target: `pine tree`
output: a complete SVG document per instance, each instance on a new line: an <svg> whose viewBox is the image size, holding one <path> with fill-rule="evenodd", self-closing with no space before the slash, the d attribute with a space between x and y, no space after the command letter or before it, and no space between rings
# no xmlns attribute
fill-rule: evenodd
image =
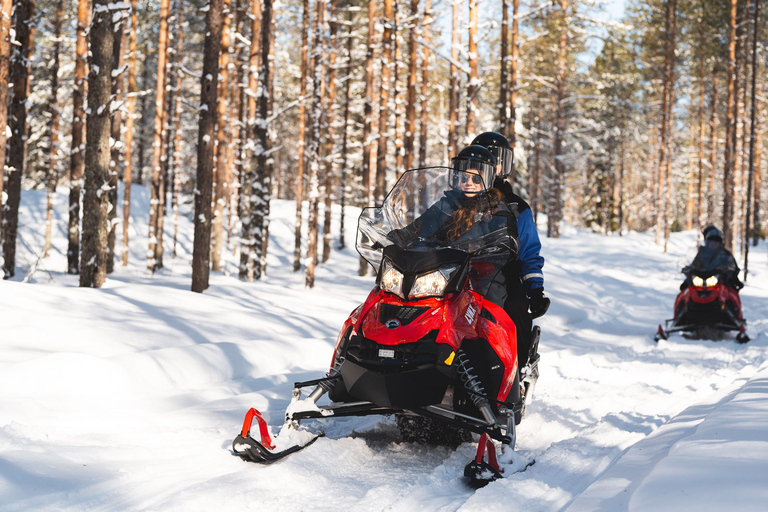
<svg viewBox="0 0 768 512"><path fill-rule="evenodd" d="M0 268L4 263L2 255L3 247L3 230L4 224L3 219L5 200L4 183L5 179L6 147L7 139L6 130L8 122L8 111L7 107L9 68L11 37L11 30L12 0L0 0L0 167L0 211Z"/></svg>
<svg viewBox="0 0 768 512"><path fill-rule="evenodd" d="M138 27L137 22L137 0L132 0L130 20L128 66L128 77L125 144L124 161L124 190L122 227L123 231L121 253L121 264L127 267L129 258L129 236L132 177L133 173L132 158L132 150L134 131L135 96L137 92L136 82L137 38Z"/></svg>
<svg viewBox="0 0 768 512"><path fill-rule="evenodd" d="M57 0L56 9L56 16L54 22L54 46L52 58L52 73L51 94L49 102L49 110L51 115L49 131L49 142L50 140L47 186L46 225L45 243L43 251L44 257L48 257L51 247L53 220L53 200L58 180L59 148L59 121L60 117L58 96L61 38L61 28L64 17L64 9L63 0Z"/></svg>
<svg viewBox="0 0 768 512"><path fill-rule="evenodd" d="M33 41L35 0L19 0L14 7L14 27L18 44L13 44L10 63L10 81L13 85L9 109L9 125L11 136L8 147L7 165L8 169L7 185L5 189L6 197L2 218L3 244L3 263L4 279L15 276L15 263L19 208L21 196L21 179L24 173L25 156L26 152L25 143L27 132L27 102L30 86L30 69L29 64Z"/></svg>
<svg viewBox="0 0 768 512"><path fill-rule="evenodd" d="M80 272L80 286L100 288L106 280L107 268L107 250L110 168L110 131L113 47L114 37L113 14L110 10L110 3L106 0L94 0L93 15L89 32L91 45L89 64L88 108L86 132L85 173L83 208L82 256Z"/></svg>
<svg viewBox="0 0 768 512"><path fill-rule="evenodd" d="M293 270L297 271L301 269L302 213L304 194L305 155L306 141L306 122L307 118L306 99L306 91L308 67L308 45L309 23L309 0L302 0L303 8L301 38L301 51L300 105L298 131L298 157L296 178L295 182L296 204L295 237Z"/></svg>
<svg viewBox="0 0 768 512"><path fill-rule="evenodd" d="M197 173L195 197L195 226L192 268L192 291L201 293L209 286L210 243L212 214L211 208L214 148L214 131L216 123L216 111L215 106L217 98L219 60L222 26L222 0L209 0L206 16L203 70L201 77L201 96L200 100L197 160Z"/></svg>

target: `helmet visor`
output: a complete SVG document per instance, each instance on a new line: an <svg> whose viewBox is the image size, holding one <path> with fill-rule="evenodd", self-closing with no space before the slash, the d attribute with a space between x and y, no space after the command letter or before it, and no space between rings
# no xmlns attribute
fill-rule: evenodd
<svg viewBox="0 0 768 512"><path fill-rule="evenodd" d="M497 165L496 176L500 178L505 178L510 175L514 159L514 154L512 149L508 147L494 146L490 146L488 149L496 159Z"/></svg>
<svg viewBox="0 0 768 512"><path fill-rule="evenodd" d="M452 158L452 168L455 172L451 172L451 185L454 189L466 191L470 191L475 188L478 191L486 191L492 187L495 170L491 164L472 159L460 158Z"/></svg>

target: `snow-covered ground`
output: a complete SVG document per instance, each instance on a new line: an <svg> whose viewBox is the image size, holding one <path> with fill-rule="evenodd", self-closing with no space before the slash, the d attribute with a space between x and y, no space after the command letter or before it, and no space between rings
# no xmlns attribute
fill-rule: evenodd
<svg viewBox="0 0 768 512"><path fill-rule="evenodd" d="M764 242L750 254L750 278L742 296L752 341L745 345L673 337L656 345L652 338L658 323L669 316L680 280L679 268L695 244L695 232L673 234L667 255L645 234L607 237L569 228L558 240L543 239L547 290L554 304L542 320L541 377L518 434L518 451L536 461L532 467L475 491L465 486L460 475L476 449L470 442L454 450L402 443L392 417L332 419L321 425L327 435L305 450L271 466L252 465L231 454L230 447L249 406L260 408L273 426L280 425L293 382L313 378L326 371L341 323L371 289L373 277L357 277L358 257L351 248L333 253L329 262L319 266L315 290L304 289L303 274L292 273L294 203L274 200L268 275L256 284L237 281L235 260L229 255L225 272L212 274L211 288L201 295L189 292L192 225L181 218L178 258L170 257L171 222L166 221L166 268L152 276L145 274L147 190L134 188L131 265L117 268L102 289L78 289L77 277L65 274L66 190L57 195L54 248L49 258L39 259L44 235L44 197L40 192L24 191L17 276L0 284L0 509L5 510L382 510L602 510L765 510L768 467L768 272ZM353 243L355 218L350 212L347 242Z"/></svg>

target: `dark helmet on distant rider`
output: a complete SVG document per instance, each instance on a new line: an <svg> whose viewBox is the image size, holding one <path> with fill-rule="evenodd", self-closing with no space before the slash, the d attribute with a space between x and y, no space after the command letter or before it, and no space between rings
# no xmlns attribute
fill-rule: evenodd
<svg viewBox="0 0 768 512"><path fill-rule="evenodd" d="M713 225L709 225L702 231L707 247L721 247L723 243L723 233Z"/></svg>
<svg viewBox="0 0 768 512"><path fill-rule="evenodd" d="M496 160L492 153L484 147L479 145L470 145L461 150L458 155L451 159L451 186L455 189L460 189L462 184L469 180L474 180L481 179L480 183L482 190L487 191L492 187L496 166Z"/></svg>
<svg viewBox="0 0 768 512"><path fill-rule="evenodd" d="M472 141L472 145L479 145L484 147L490 151L496 159L497 163L497 169L496 176L500 178L506 178L511 172L514 161L514 154L513 149L505 136L497 132L484 132L479 135Z"/></svg>

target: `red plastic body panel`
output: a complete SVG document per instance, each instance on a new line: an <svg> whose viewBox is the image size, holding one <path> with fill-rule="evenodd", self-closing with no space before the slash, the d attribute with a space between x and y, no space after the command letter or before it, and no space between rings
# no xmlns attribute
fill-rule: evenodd
<svg viewBox="0 0 768 512"><path fill-rule="evenodd" d="M673 312L677 312L680 305L690 302L701 304L708 304L717 301L724 305L728 301L734 302L738 307L738 318L742 319L742 313L740 297L737 291L733 288L719 283L711 288L699 287L691 285L680 292L677 297L674 306Z"/></svg>
<svg viewBox="0 0 768 512"><path fill-rule="evenodd" d="M364 333L365 337L373 340L382 345L396 345L415 342L435 330L439 331L435 342L448 344L454 352L459 348L464 339L486 338L504 365L504 372L497 400L504 401L511 390L517 370L516 327L505 311L497 305L485 300L482 296L466 287L460 293L447 295L440 298L433 297L408 301L375 287L364 303L356 308L345 322L337 339L336 350L338 350L343 336L350 326L354 333ZM425 307L430 308L408 324L393 328L389 328L380 321L380 311L382 304L410 307ZM495 319L496 323L480 316L484 306Z"/></svg>

